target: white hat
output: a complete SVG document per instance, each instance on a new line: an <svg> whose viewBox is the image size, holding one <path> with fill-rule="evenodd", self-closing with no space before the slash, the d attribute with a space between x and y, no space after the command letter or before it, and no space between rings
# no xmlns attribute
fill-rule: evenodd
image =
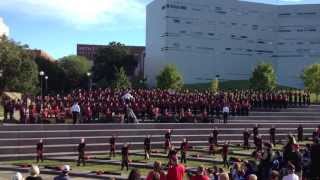
<svg viewBox="0 0 320 180"><path fill-rule="evenodd" d="M63 168L64 173L65 172L69 172L70 170L70 166L68 165L64 165Z"/></svg>

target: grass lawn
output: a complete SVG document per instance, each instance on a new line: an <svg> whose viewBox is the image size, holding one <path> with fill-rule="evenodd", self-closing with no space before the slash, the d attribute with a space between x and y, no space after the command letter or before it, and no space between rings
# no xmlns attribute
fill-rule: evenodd
<svg viewBox="0 0 320 180"><path fill-rule="evenodd" d="M219 84L219 89L222 90L226 90L243 89L250 89L250 84L249 80L230 80L226 81L221 81ZM193 89L198 89L202 90L209 89L211 84L210 81L209 83L205 83L189 84L184 85L184 88L192 90ZM295 89L290 87L279 85L278 84L277 89Z"/></svg>
<svg viewBox="0 0 320 180"><path fill-rule="evenodd" d="M1 106L0 104L0 121L3 119L4 111L2 104Z"/></svg>

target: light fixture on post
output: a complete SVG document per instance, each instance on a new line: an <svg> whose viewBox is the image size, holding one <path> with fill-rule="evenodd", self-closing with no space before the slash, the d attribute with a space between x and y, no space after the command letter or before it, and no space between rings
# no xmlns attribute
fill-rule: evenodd
<svg viewBox="0 0 320 180"><path fill-rule="evenodd" d="M48 95L48 76L45 76L45 95Z"/></svg>
<svg viewBox="0 0 320 180"><path fill-rule="evenodd" d="M91 72L87 72L86 74L88 78L88 88L91 92L92 84L92 78L91 80L92 73Z"/></svg>
<svg viewBox="0 0 320 180"><path fill-rule="evenodd" d="M41 71L39 72L40 78L40 83L41 89L40 87L41 93L40 91L41 99L41 110L43 107L43 77L45 73L43 72L45 71Z"/></svg>

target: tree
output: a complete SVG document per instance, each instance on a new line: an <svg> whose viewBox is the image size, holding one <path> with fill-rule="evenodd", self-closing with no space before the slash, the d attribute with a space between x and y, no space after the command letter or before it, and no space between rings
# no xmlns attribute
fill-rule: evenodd
<svg viewBox="0 0 320 180"><path fill-rule="evenodd" d="M30 53L28 51L28 45L22 45L18 43L13 40L9 40L5 35L0 38L0 69L3 71L0 83L0 91L15 91L25 93L30 93L32 94L38 91L37 84L38 86L38 69L36 64L32 58Z"/></svg>
<svg viewBox="0 0 320 180"><path fill-rule="evenodd" d="M213 80L211 82L211 91L214 92L218 92L219 88L219 80L217 79Z"/></svg>
<svg viewBox="0 0 320 180"><path fill-rule="evenodd" d="M302 75L302 79L304 83L306 89L311 92L316 94L317 96L317 101L320 94L320 64L313 64L306 68L305 69Z"/></svg>
<svg viewBox="0 0 320 180"><path fill-rule="evenodd" d="M157 87L163 89L181 89L183 85L183 80L182 76L178 71L175 65L166 65L164 68L157 77Z"/></svg>
<svg viewBox="0 0 320 180"><path fill-rule="evenodd" d="M94 60L94 65L93 69L94 79L100 87L106 87L112 84L112 83L115 79L116 69L123 67L123 68L128 76L133 76L138 63L134 56L129 54L129 51L127 47L121 43L111 42L109 45L103 48L99 49L96 56Z"/></svg>
<svg viewBox="0 0 320 180"><path fill-rule="evenodd" d="M127 89L131 87L131 82L129 80L123 67L120 67L119 69L115 67L115 71L116 71L115 75L115 79L112 84L112 87L116 89Z"/></svg>
<svg viewBox="0 0 320 180"><path fill-rule="evenodd" d="M63 69L59 66L58 62L55 61L55 62L49 60L42 57L37 57L34 59L38 67L39 71L41 70L44 71L46 76L48 76L48 90L49 92L60 93L65 90L65 85L67 84L66 80L66 76Z"/></svg>
<svg viewBox="0 0 320 180"><path fill-rule="evenodd" d="M85 87L84 82L86 79L86 73L90 71L91 69L91 65L89 61L85 57L73 55L72 55L61 58L59 62L59 66L62 68L65 75L66 84L64 84L66 88L66 90L69 90L74 88Z"/></svg>
<svg viewBox="0 0 320 180"><path fill-rule="evenodd" d="M255 68L250 79L250 82L251 88L261 90L271 90L275 88L276 86L276 77L275 72L273 68L272 64L265 63L261 63Z"/></svg>

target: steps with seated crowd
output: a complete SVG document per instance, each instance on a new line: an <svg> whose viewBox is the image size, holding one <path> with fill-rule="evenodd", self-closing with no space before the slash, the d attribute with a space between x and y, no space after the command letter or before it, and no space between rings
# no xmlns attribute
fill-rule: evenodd
<svg viewBox="0 0 320 180"><path fill-rule="evenodd" d="M79 124L75 125L69 124L49 124L43 125L39 124L29 125L3 124L0 128L0 160L13 160L34 158L36 144L40 138L44 138L44 150L46 156L62 156L75 155L77 152L77 146L81 138L86 138L87 150L88 154L107 153L109 149L109 136L116 135L117 149L121 149L122 144L128 142L132 144L132 150L143 149L143 141L146 135L151 135L152 143L152 148L163 148L164 142L164 135L167 129L173 129L172 140L176 146L180 146L182 139L186 137L192 146L207 146L208 137L214 127L217 127L219 131L219 143L223 143L227 140L235 144L241 144L243 139L242 132L246 128L251 131L255 124L259 124L259 131L264 140L269 140L269 130L273 125L277 130L277 141L285 142L286 138L289 133L296 134L297 127L301 124L304 128L304 133L306 137L311 137L313 131L320 123L320 105L313 105L309 107L295 108L296 112L291 109L285 109L278 112L265 112L259 111L251 112L249 117L234 117L230 118L229 124L189 123L181 124L165 123L116 124ZM250 139L252 143L252 136Z"/></svg>

